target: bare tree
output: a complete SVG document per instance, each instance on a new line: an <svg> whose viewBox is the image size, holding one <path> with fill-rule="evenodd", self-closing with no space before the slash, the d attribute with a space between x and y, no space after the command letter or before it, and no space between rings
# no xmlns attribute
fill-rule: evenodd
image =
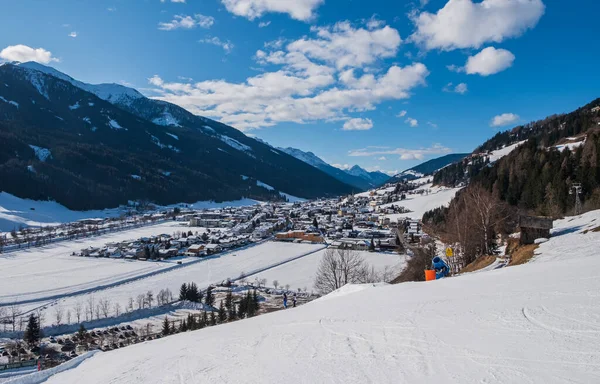
<svg viewBox="0 0 600 384"><path fill-rule="evenodd" d="M64 311L61 304L58 304L54 306L54 316L55 314L56 325L61 325L64 312Z"/></svg>
<svg viewBox="0 0 600 384"><path fill-rule="evenodd" d="M104 318L108 318L108 317L110 313L110 301L107 299L102 299L99 305L101 310L104 317Z"/></svg>
<svg viewBox="0 0 600 384"><path fill-rule="evenodd" d="M66 318L67 324L70 324L71 322L72 314L70 309L68 309L66 313Z"/></svg>
<svg viewBox="0 0 600 384"><path fill-rule="evenodd" d="M133 297L129 297L127 307L127 311L132 312L134 309L134 301Z"/></svg>
<svg viewBox="0 0 600 384"><path fill-rule="evenodd" d="M117 301L114 305L114 312L116 317L118 317L120 315L121 311L121 307L119 303Z"/></svg>
<svg viewBox="0 0 600 384"><path fill-rule="evenodd" d="M356 252L346 249L332 249L327 249L318 269L315 281L315 288L321 294L326 294L340 288L349 283L363 283L370 282L375 277L370 273L370 269L361 256Z"/></svg>
<svg viewBox="0 0 600 384"><path fill-rule="evenodd" d="M87 300L86 307L86 320L91 321L89 320L93 320L94 310L96 306L95 305L95 301L93 295L90 295Z"/></svg>
<svg viewBox="0 0 600 384"><path fill-rule="evenodd" d="M99 320L102 312L101 305L102 304L97 304L95 308L95 311L96 319Z"/></svg>
<svg viewBox="0 0 600 384"><path fill-rule="evenodd" d="M145 300L148 306L148 308L151 308L154 301L154 297L153 292L149 290L146 294L145 296Z"/></svg>
<svg viewBox="0 0 600 384"><path fill-rule="evenodd" d="M17 317L19 316L21 312L21 308L17 305L16 304L12 304L9 308L10 320L12 324L12 331L14 332L15 330Z"/></svg>
<svg viewBox="0 0 600 384"><path fill-rule="evenodd" d="M75 304L74 308L76 319L77 317L77 323L80 323L81 321L81 317L83 306L82 302L78 300Z"/></svg>
<svg viewBox="0 0 600 384"><path fill-rule="evenodd" d="M9 321L10 321L7 315L7 311L4 307L0 307L0 323L4 324L4 331L6 331L6 326Z"/></svg>
<svg viewBox="0 0 600 384"><path fill-rule="evenodd" d="M290 284L286 284L285 287L285 288L288 292L290 288Z"/></svg>
<svg viewBox="0 0 600 384"><path fill-rule="evenodd" d="M139 294L136 298L136 299L138 310L141 309L143 309L145 304L145 300L146 296L143 294Z"/></svg>
<svg viewBox="0 0 600 384"><path fill-rule="evenodd" d="M267 279L266 278L262 278L261 280L260 278L259 285L260 286L265 287L267 283Z"/></svg>
<svg viewBox="0 0 600 384"><path fill-rule="evenodd" d="M279 285L279 284L278 280L274 280L272 283L275 289L277 289Z"/></svg>

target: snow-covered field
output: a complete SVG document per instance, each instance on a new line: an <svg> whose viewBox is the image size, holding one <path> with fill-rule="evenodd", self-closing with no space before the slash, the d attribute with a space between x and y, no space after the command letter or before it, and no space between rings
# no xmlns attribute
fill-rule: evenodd
<svg viewBox="0 0 600 384"><path fill-rule="evenodd" d="M220 282L228 278L237 279L242 273L250 274L275 265L283 261L314 252L323 249L323 245L270 242L259 244L201 259L189 258L188 261L195 261L194 263L120 285L96 290L90 293L71 296L58 300L42 300L42 298L47 296L45 291L38 292L34 285L32 285L24 272L12 280L14 285L20 288L21 293L9 295L20 299L27 295L31 296L40 295L40 300L20 307L24 310L30 310L41 305L52 304L47 310L43 325L50 326L55 322L52 306L59 305L65 313L70 309L72 314L78 303L84 305L91 296L97 304L101 300L108 299L113 307L117 302L124 309L127 305L130 297L134 299L139 295L151 291L156 295L160 290L169 288L176 296L182 283L195 282L200 288L204 288L211 284ZM61 284L67 286L62 289L66 292L79 290L83 284L75 285L68 282L86 280L85 287L100 283L93 279L95 275L96 264L91 264L88 273L83 269L71 274L67 273L63 274L57 268L51 268L48 275L42 269L36 277L41 284L50 286ZM106 260L107 263L115 262L112 270L115 274L120 273L121 279L124 274L121 270L123 264L113 260ZM78 257L74 259L95 262L99 260ZM151 265L156 264L145 262L134 262L130 264ZM3 286L4 292L15 292L7 286ZM111 267L107 267L105 271L110 271ZM67 282L56 282L61 279ZM115 284L120 280L114 279Z"/></svg>
<svg viewBox="0 0 600 384"><path fill-rule="evenodd" d="M435 187L430 184L426 184L418 189L426 189L430 190L430 194L416 195L412 195L408 194L406 200L396 202L388 204L382 205L383 208L393 205L398 206L402 206L410 210L412 212L399 214L387 214L386 217L389 217L393 222L403 218L408 218L420 220L425 212L441 206L447 206L460 188L455 188Z"/></svg>
<svg viewBox="0 0 600 384"><path fill-rule="evenodd" d="M43 247L27 249L5 254L0 254L0 303L36 299L57 295L66 294L116 282L177 265L174 260L162 262L127 261L111 259L102 259L71 256L72 252L77 252L86 247L92 246L96 247L103 246L108 242L121 241L165 233L170 234L176 231L190 228L183 226L177 222L166 222L166 223L106 234L101 236L65 242L53 243ZM199 228L194 230L203 230Z"/></svg>
<svg viewBox="0 0 600 384"><path fill-rule="evenodd" d="M314 281L320 262L325 254L325 250L323 250L302 258L268 270L251 277L250 280L267 278L267 286L273 286L272 281L277 280L281 286L290 285L290 289L294 290L307 288L310 293L313 289ZM405 256L392 253L382 253L358 252L370 266L374 267L376 271L381 273L386 267L395 274L399 274L406 264Z"/></svg>
<svg viewBox="0 0 600 384"><path fill-rule="evenodd" d="M47 384L96 383L266 383L593 383L600 380L600 280L597 272L600 268L600 233L583 231L600 225L600 210L580 217L556 222L553 238L540 246L538 256L529 264L430 282L411 283L389 286L343 288L340 293L297 308L136 345L110 352L98 353L75 368L51 377Z"/></svg>

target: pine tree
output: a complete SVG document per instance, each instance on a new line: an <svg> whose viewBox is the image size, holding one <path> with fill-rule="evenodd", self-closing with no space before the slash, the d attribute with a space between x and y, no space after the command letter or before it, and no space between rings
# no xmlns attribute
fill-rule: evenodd
<svg viewBox="0 0 600 384"><path fill-rule="evenodd" d="M42 336L42 332L41 331L39 322L37 318L32 314L31 314L29 318L27 326L25 330L24 337L24 341L28 344L33 346L37 344L40 340Z"/></svg>
<svg viewBox="0 0 600 384"><path fill-rule="evenodd" d="M253 304L255 314L258 313L259 309L260 309L259 298L256 290L253 291L252 300L252 306Z"/></svg>
<svg viewBox="0 0 600 384"><path fill-rule="evenodd" d="M227 314L223 301L221 301L219 306L218 313L218 317L219 323L221 323L225 322L227 318Z"/></svg>
<svg viewBox="0 0 600 384"><path fill-rule="evenodd" d="M180 329L179 327L180 332L186 332L188 329L187 323L185 319L183 320L182 321L180 325Z"/></svg>
<svg viewBox="0 0 600 384"><path fill-rule="evenodd" d="M87 337L87 332L83 324L80 324L80 326L78 332L78 339L82 341L86 339Z"/></svg>
<svg viewBox="0 0 600 384"><path fill-rule="evenodd" d="M171 332L170 328L170 324L167 317L165 316L162 327L162 335L165 336L170 334Z"/></svg>
<svg viewBox="0 0 600 384"><path fill-rule="evenodd" d="M207 312L203 312L198 325L198 328L202 329L208 325L208 319Z"/></svg>
<svg viewBox="0 0 600 384"><path fill-rule="evenodd" d="M247 316L248 317L253 317L255 314L255 309L254 305L252 301L252 296L250 290L248 290L246 295L244 299Z"/></svg>
<svg viewBox="0 0 600 384"><path fill-rule="evenodd" d="M214 310L212 313L211 311L210 320L210 325L213 326L217 324L217 320Z"/></svg>
<svg viewBox="0 0 600 384"><path fill-rule="evenodd" d="M212 286L209 286L206 291L205 304L208 306L212 306L214 303L214 296L212 292L213 288Z"/></svg>
<svg viewBox="0 0 600 384"><path fill-rule="evenodd" d="M319 227L319 225L316 217L314 217L313 221L313 225L317 230Z"/></svg>
<svg viewBox="0 0 600 384"><path fill-rule="evenodd" d="M237 313L237 318L242 319L244 318L247 312L245 297L240 300L240 303L238 304Z"/></svg>
<svg viewBox="0 0 600 384"><path fill-rule="evenodd" d="M187 300L188 296L188 288L186 283L183 283L181 286L180 290L179 299L180 301Z"/></svg>

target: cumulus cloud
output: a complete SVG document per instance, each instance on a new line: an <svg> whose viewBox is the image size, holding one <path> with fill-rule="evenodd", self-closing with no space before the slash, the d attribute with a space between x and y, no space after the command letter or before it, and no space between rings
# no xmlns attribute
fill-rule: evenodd
<svg viewBox="0 0 600 384"><path fill-rule="evenodd" d="M213 38L208 38L199 40L200 43L203 43L215 45L221 47L226 53L230 53L233 49L234 48L234 44L229 41L230 40L224 41L221 40L217 37L211 37Z"/></svg>
<svg viewBox="0 0 600 384"><path fill-rule="evenodd" d="M359 130L369 130L373 128L373 123L371 119L355 118L346 121L343 126L342 130L348 131Z"/></svg>
<svg viewBox="0 0 600 384"><path fill-rule="evenodd" d="M511 113L503 113L505 114L498 115L493 118L490 123L490 126L495 127L499 127L508 125L516 123L520 119L519 115Z"/></svg>
<svg viewBox="0 0 600 384"><path fill-rule="evenodd" d="M368 147L363 149L352 150L349 152L349 156L356 157L366 157L388 155L397 155L402 160L406 160L423 159L425 156L432 155L446 154L451 152L451 149L440 144L434 144L428 148L409 149L405 148Z"/></svg>
<svg viewBox="0 0 600 384"><path fill-rule="evenodd" d="M418 125L418 120L408 117L405 121L405 123L409 124L412 127L417 127Z"/></svg>
<svg viewBox="0 0 600 384"><path fill-rule="evenodd" d="M74 31L72 32L67 36L74 38L76 38L78 34L76 34L78 33Z"/></svg>
<svg viewBox="0 0 600 384"><path fill-rule="evenodd" d="M403 110L399 112L396 116L397 117L402 117L406 116L407 112L406 110Z"/></svg>
<svg viewBox="0 0 600 384"><path fill-rule="evenodd" d="M221 0L222 3L230 13L252 20L262 17L265 13L282 13L287 14L294 19L304 21L308 21L314 18L316 10L325 0Z"/></svg>
<svg viewBox="0 0 600 384"><path fill-rule="evenodd" d="M279 40L265 45L265 50L256 51L255 60L269 70L237 84L223 80L211 80L194 83L188 82L168 82L157 76L149 80L155 87L156 98L180 105L193 113L213 118L242 130L246 130L272 126L282 122L308 123L321 120L330 121L345 121L352 118L351 113L374 110L382 101L408 99L414 88L424 84L429 72L425 64L415 63L402 67L395 65L374 73L365 73L363 65L378 64L382 58L388 57L398 44L399 40L392 44L381 37L394 35L387 26L372 30L351 27L349 22L330 27L312 28L313 36L290 42Z"/></svg>
<svg viewBox="0 0 600 384"><path fill-rule="evenodd" d="M385 161L388 159L384 156L381 157L377 159L381 161Z"/></svg>
<svg viewBox="0 0 600 384"><path fill-rule="evenodd" d="M24 45L15 45L13 46L9 46L0 51L0 59L10 61L25 62L34 61L43 64L48 64L52 62L57 62L60 60L53 57L51 52L46 50L42 48L32 48L28 46Z"/></svg>
<svg viewBox="0 0 600 384"><path fill-rule="evenodd" d="M465 68L466 74L478 74L483 76L487 76L501 72L512 66L515 59L515 57L510 51L503 49L497 49L493 47L487 47L475 55L468 58Z"/></svg>
<svg viewBox="0 0 600 384"><path fill-rule="evenodd" d="M452 82L449 82L443 89L444 92L449 92L453 93L464 94L468 91L468 87L466 83L460 83L455 86Z"/></svg>
<svg viewBox="0 0 600 384"><path fill-rule="evenodd" d="M207 16L200 14L196 14L192 16L188 15L176 15L172 21L168 22L160 22L158 25L158 29L166 31L169 31L177 29L191 29L199 26L200 27L206 29L210 28L214 24L215 20L212 16Z"/></svg>
<svg viewBox="0 0 600 384"><path fill-rule="evenodd" d="M436 13L423 12L412 14L412 20L416 27L416 31L410 38L428 50L436 49L447 50L470 48L479 48L484 44L490 42L500 43L506 39L520 36L527 30L535 27L545 10L545 6L541 0L484 0L478 3L471 0L449 0L444 7Z"/></svg>

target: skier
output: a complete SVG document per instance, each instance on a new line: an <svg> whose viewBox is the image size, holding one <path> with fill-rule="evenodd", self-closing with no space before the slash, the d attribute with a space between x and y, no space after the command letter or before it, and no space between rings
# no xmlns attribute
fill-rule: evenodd
<svg viewBox="0 0 600 384"><path fill-rule="evenodd" d="M283 304L284 308L288 309L287 308L287 293L284 292L283 297Z"/></svg>
<svg viewBox="0 0 600 384"><path fill-rule="evenodd" d="M296 307L297 297L296 293L294 293L293 296L292 300L293 304L294 309Z"/></svg>

